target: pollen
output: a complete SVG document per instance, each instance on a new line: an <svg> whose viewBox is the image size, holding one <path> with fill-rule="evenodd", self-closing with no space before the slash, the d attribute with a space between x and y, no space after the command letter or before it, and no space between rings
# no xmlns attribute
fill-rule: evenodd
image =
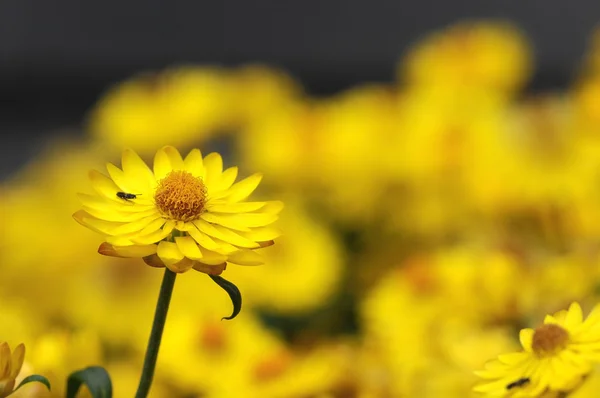
<svg viewBox="0 0 600 398"><path fill-rule="evenodd" d="M165 216L174 220L187 222L198 218L203 211L205 206L207 193L206 188L201 178L194 176L188 172L180 170L176 170L171 172L159 182L154 197L155 203L159 211Z"/></svg>
<svg viewBox="0 0 600 398"><path fill-rule="evenodd" d="M532 342L532 348L534 352L540 356L544 356L551 355L565 348L569 339L569 334L565 329L555 324L545 324L535 329Z"/></svg>

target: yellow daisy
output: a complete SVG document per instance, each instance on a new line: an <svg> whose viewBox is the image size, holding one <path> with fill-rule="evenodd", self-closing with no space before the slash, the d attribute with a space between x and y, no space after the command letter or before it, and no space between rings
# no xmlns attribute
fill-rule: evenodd
<svg viewBox="0 0 600 398"><path fill-rule="evenodd" d="M496 359L487 363L484 370L474 372L485 381L475 386L473 390L491 397L538 397L557 392L566 392L575 389L592 369L592 363L600 360L600 305L595 306L587 318L583 319L582 310L579 304L574 301L567 311L560 311L553 316L547 315L542 325L535 329L526 328L521 330L520 339L523 351L501 355Z"/></svg>
<svg viewBox="0 0 600 398"><path fill-rule="evenodd" d="M254 174L234 184L238 171L237 166L223 170L223 160L219 154L212 153L203 158L199 149L194 149L183 159L177 149L171 146L165 146L155 153L153 172L134 151L127 149L122 153L122 169L107 163L108 176L95 170L91 171L89 176L96 195L79 194L83 208L73 215L79 223L105 236L105 242L100 245L99 254L120 257L142 257L148 265L168 268L174 272L181 273L193 269L213 275L220 275L228 262L241 265L258 265L264 262L255 249L272 245L274 239L280 235L279 231L270 225L276 221L283 205L280 201L258 202L245 202L246 198L255 190L262 178L261 174Z"/></svg>

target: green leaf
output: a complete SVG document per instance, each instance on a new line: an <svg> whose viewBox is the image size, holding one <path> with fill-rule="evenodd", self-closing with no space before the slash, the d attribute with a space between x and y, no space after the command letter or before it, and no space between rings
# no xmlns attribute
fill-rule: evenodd
<svg viewBox="0 0 600 398"><path fill-rule="evenodd" d="M99 366L93 366L74 372L68 377L67 384L67 391L66 398L75 398L82 384L86 385L90 392L93 398L112 398L112 385L110 377L107 371L103 368Z"/></svg>
<svg viewBox="0 0 600 398"><path fill-rule="evenodd" d="M240 292L238 288L232 283L219 276L209 275L209 277L223 289L227 292L230 297L232 301L233 306L233 310L232 314L228 317L223 317L222 320L225 319L230 320L234 318L238 315L241 310L242 304L242 297Z"/></svg>
<svg viewBox="0 0 600 398"><path fill-rule="evenodd" d="M13 392L25 385L32 382L39 382L45 385L50 392L51 390L51 386L49 380L45 377L41 375L30 375L22 380L20 384L15 388Z"/></svg>

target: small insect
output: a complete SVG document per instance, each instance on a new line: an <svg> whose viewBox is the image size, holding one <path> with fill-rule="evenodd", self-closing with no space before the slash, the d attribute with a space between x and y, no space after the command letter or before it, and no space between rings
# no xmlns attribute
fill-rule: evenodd
<svg viewBox="0 0 600 398"><path fill-rule="evenodd" d="M506 389L509 390L514 389L512 388L522 387L529 383L530 382L530 378L526 377L524 377L510 383L506 386Z"/></svg>
<svg viewBox="0 0 600 398"><path fill-rule="evenodd" d="M129 201L132 199L136 199L139 194L135 194L123 192L118 192L117 191L116 196L127 201Z"/></svg>

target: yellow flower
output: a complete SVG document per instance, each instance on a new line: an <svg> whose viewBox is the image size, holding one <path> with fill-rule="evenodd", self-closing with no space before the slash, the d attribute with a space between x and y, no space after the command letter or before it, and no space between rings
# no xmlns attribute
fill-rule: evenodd
<svg viewBox="0 0 600 398"><path fill-rule="evenodd" d="M161 348L161 360L157 365L157 374L192 395L210 398L256 398L313 397L317 392L329 389L343 374L343 365L348 362L333 346L319 345L309 349L294 350L292 346L286 344L276 332L266 327L252 312L245 312L236 318L236 322L228 325L216 320L214 316L198 316L197 311L182 310L181 307L174 306L174 311L168 315L172 326L166 330Z"/></svg>
<svg viewBox="0 0 600 398"><path fill-rule="evenodd" d="M287 211L281 216L280 225L285 232L276 246L264 254L268 264L260 269L249 269L245 267L238 267L228 271L238 287L248 295L247 305L253 304L274 313L297 314L306 313L322 306L336 293L343 273L344 255L339 238L320 220L312 217L306 205L289 197L285 200Z"/></svg>
<svg viewBox="0 0 600 398"><path fill-rule="evenodd" d="M36 371L46 376L53 387L51 392L38 388L37 398L65 396L66 380L69 374L92 364L103 364L101 341L95 332L89 329L68 330L64 328L51 327L47 329L45 333L39 336L31 347L31 353L28 357L28 361Z"/></svg>
<svg viewBox="0 0 600 398"><path fill-rule="evenodd" d="M182 65L153 73L141 73L110 88L101 98L88 115L87 125L92 137L111 148L122 147L130 147L141 153L149 153L159 146L169 143L182 146L212 138L221 130L229 126L234 116L230 104L231 92L226 71L216 68Z"/></svg>
<svg viewBox="0 0 600 398"><path fill-rule="evenodd" d="M431 33L413 45L398 66L399 75L401 79L413 84L434 86L452 87L463 92L470 89L485 90L498 94L510 93L521 87L529 76L532 66L532 53L529 42L521 30L512 24L498 20L482 20L480 21L463 21Z"/></svg>
<svg viewBox="0 0 600 398"><path fill-rule="evenodd" d="M302 99L303 95L302 87L293 77L278 69L260 64L249 64L233 70L228 82L233 92L231 96L232 101L227 105L233 109L240 126L248 126L270 114L278 112Z"/></svg>
<svg viewBox="0 0 600 398"><path fill-rule="evenodd" d="M523 351L501 355L496 359L487 363L482 371L477 371L476 375L486 380L475 386L474 391L497 397L507 396L516 397L537 397L553 392L574 390L592 369L592 363L600 360L600 305L596 306L584 321L581 307L577 302L573 302L567 311L560 311L553 316L547 315L543 324L535 329L526 328L521 330L520 339Z"/></svg>
<svg viewBox="0 0 600 398"><path fill-rule="evenodd" d="M23 365L25 353L25 347L23 344L19 344L12 352L7 342L0 342L0 398L7 397L12 393L15 386L15 381Z"/></svg>
<svg viewBox="0 0 600 398"><path fill-rule="evenodd" d="M223 170L223 160L219 154L212 153L203 158L198 148L193 150L183 159L175 147L165 146L155 154L153 172L134 151L127 149L122 154L122 170L109 163L107 169L110 177L94 170L89 173L96 195L79 194L83 209L72 215L79 223L105 236L105 242L98 247L101 254L119 257L142 257L149 266L166 267L174 272L181 273L192 269L214 275L222 274L227 262L242 265L258 265L263 263L263 259L254 249L272 245L275 238L279 236L279 231L270 225L276 220L283 205L280 201L262 202L247 202L243 201L256 189L262 178L261 174L254 174L234 184L238 171L237 166Z"/></svg>

